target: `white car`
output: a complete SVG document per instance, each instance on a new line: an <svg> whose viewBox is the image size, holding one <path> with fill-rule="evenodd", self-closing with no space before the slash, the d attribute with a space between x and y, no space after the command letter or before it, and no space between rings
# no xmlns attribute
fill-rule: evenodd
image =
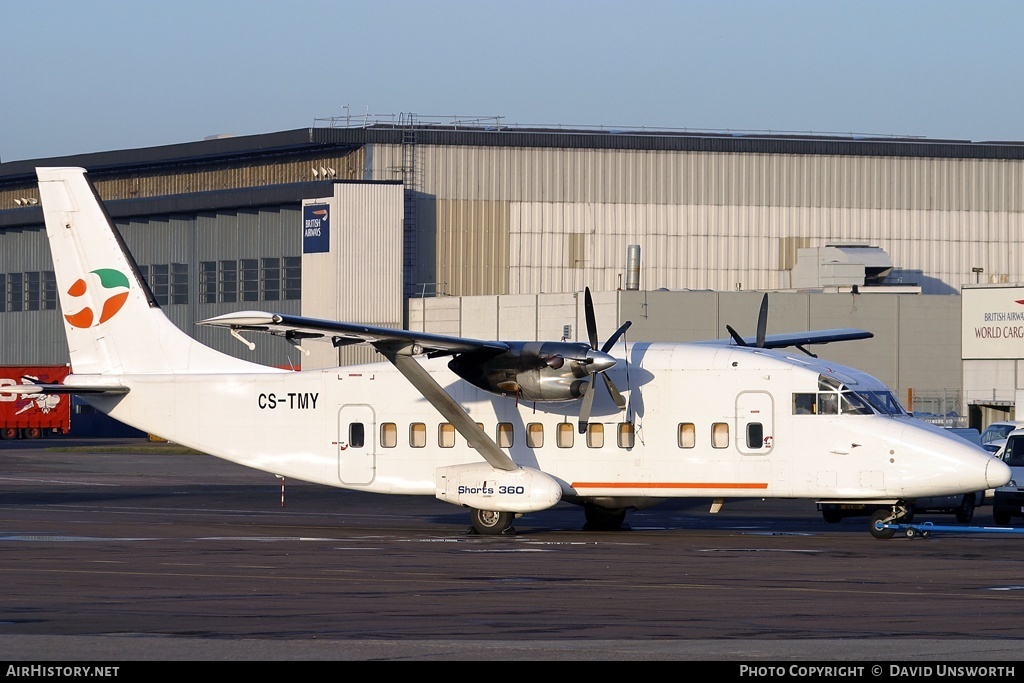
<svg viewBox="0 0 1024 683"><path fill-rule="evenodd" d="M1011 479L1007 484L995 490L993 502L993 520L998 525L1009 525L1013 517L1024 517L1024 428L1018 428L1009 434L1003 447L997 454L1005 463L1011 467L1012 474Z"/></svg>
<svg viewBox="0 0 1024 683"><path fill-rule="evenodd" d="M994 422L988 425L981 435L981 446L986 447L993 442L1006 439L1010 433L1019 427L1024 427L1024 421L1017 421L1004 421Z"/></svg>

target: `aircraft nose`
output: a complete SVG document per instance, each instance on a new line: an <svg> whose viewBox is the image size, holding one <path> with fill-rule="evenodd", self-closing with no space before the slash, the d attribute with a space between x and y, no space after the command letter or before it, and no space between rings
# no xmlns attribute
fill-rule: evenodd
<svg viewBox="0 0 1024 683"><path fill-rule="evenodd" d="M991 458L986 467L986 476L987 488L997 488L1007 483L1010 479L1012 475L1011 468L1003 461L993 457Z"/></svg>

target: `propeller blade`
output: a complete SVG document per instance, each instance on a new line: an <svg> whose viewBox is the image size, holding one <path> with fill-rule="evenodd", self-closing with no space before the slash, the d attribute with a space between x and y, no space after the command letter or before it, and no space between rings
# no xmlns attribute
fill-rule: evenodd
<svg viewBox="0 0 1024 683"><path fill-rule="evenodd" d="M603 378L610 395L620 410L625 408L626 403L624 398L619 391L612 380L608 376L606 373L602 372L601 374Z"/></svg>
<svg viewBox="0 0 1024 683"><path fill-rule="evenodd" d="M731 326L727 324L726 327L729 333L738 346L747 346L746 342L743 339Z"/></svg>
<svg viewBox="0 0 1024 683"><path fill-rule="evenodd" d="M583 400L579 415L579 433L584 434L587 430L593 402L595 390L595 373L591 373L590 378Z"/></svg>
<svg viewBox="0 0 1024 683"><path fill-rule="evenodd" d="M601 350L602 352L607 353L615 344L631 325L631 321L627 321L607 340Z"/></svg>
<svg viewBox="0 0 1024 683"><path fill-rule="evenodd" d="M589 287L585 287L585 312L588 336L592 349L598 349L598 339L596 325L596 321L591 293Z"/></svg>
<svg viewBox="0 0 1024 683"><path fill-rule="evenodd" d="M768 294L765 292L760 308L757 327L757 340L756 344L758 348L764 348L765 343L768 309Z"/></svg>

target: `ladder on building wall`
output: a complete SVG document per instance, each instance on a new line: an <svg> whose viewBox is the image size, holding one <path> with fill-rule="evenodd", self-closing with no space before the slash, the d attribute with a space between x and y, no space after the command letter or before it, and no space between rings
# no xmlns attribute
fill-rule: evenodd
<svg viewBox="0 0 1024 683"><path fill-rule="evenodd" d="M399 126L402 132L402 156L401 175L403 183L404 205L403 238L403 277L405 297L414 296L415 258L417 247L417 178L416 116L412 113L402 113L399 118Z"/></svg>

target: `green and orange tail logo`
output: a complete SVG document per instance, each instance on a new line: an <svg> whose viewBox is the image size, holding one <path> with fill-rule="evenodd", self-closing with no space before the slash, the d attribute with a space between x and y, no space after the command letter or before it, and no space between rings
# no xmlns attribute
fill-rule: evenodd
<svg viewBox="0 0 1024 683"><path fill-rule="evenodd" d="M121 272L117 270L104 268L90 272L97 276L102 290L106 295L100 308L98 319L95 311L87 306L75 313L65 316L66 320L75 328L86 328L101 324L109 320L123 307L129 295L128 290L130 286L128 278ZM66 291L73 297L79 297L89 291L89 284L83 279L79 279Z"/></svg>

